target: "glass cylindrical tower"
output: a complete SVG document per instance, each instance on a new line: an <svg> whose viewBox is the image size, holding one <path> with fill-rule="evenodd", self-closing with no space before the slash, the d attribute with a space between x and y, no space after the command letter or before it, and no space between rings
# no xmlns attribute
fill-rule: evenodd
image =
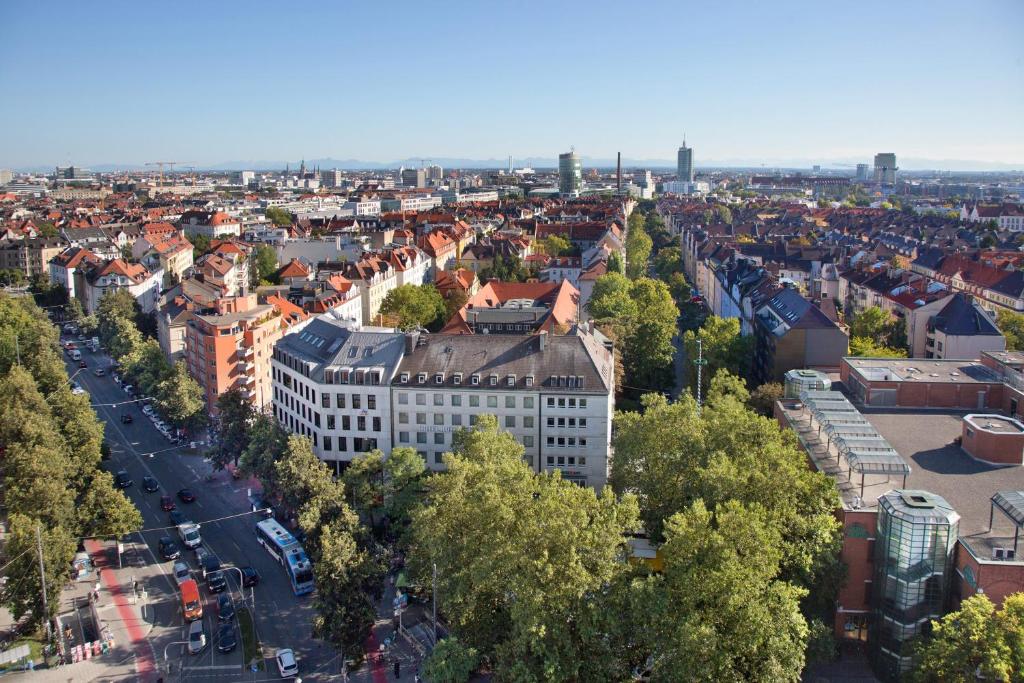
<svg viewBox="0 0 1024 683"><path fill-rule="evenodd" d="M921 490L892 490L880 497L877 524L873 594L875 616L871 652L876 671L890 680L897 680L912 664L907 647L910 640L930 630L932 620L944 616L948 604L960 516L943 497Z"/></svg>

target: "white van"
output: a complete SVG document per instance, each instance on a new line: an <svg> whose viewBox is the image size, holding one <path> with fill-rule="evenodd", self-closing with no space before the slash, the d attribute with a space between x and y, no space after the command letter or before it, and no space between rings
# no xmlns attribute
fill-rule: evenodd
<svg viewBox="0 0 1024 683"><path fill-rule="evenodd" d="M178 526L179 535L184 545L189 549L193 549L202 544L202 540L199 532L200 526L190 522Z"/></svg>
<svg viewBox="0 0 1024 683"><path fill-rule="evenodd" d="M73 350L70 356L72 360L77 361L81 360L82 355L80 351L78 350Z"/></svg>

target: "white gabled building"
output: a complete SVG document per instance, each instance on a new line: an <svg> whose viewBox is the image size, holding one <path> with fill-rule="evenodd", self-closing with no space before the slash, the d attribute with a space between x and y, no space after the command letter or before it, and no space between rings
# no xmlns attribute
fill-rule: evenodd
<svg viewBox="0 0 1024 683"><path fill-rule="evenodd" d="M377 328L353 329L326 314L314 320L299 335L288 335L277 343L272 361L274 414L288 430L311 437L318 457L335 464L336 470L362 452L378 447L386 453L398 445L416 449L430 469L443 469L442 455L452 449L452 437L457 430L474 426L482 414L490 414L524 446L524 457L535 471L559 470L566 479L597 488L607 483L614 396L613 357L609 341L585 325L566 335L427 335L394 333Z"/></svg>

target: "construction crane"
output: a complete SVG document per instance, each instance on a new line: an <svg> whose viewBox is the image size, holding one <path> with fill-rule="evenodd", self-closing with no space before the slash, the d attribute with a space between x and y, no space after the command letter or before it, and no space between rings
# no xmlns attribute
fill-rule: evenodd
<svg viewBox="0 0 1024 683"><path fill-rule="evenodd" d="M158 161L156 162L148 162L144 165L149 166L155 166L159 167L159 171L160 175L159 180L160 184L162 185L164 181L164 170L165 166L170 168L173 172L173 166L182 162L170 161Z"/></svg>

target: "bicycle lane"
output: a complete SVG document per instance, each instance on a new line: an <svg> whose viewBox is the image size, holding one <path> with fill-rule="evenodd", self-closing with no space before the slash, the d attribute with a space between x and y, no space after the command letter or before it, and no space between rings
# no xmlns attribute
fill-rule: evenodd
<svg viewBox="0 0 1024 683"><path fill-rule="evenodd" d="M102 585L107 591L120 619L122 632L126 634L135 655L135 669L141 680L148 681L155 680L158 672L152 647L147 639L148 625L143 620L136 606L130 603L123 590L116 575L116 570L108 565L107 553L101 543L92 539L87 539L84 546L95 563Z"/></svg>

